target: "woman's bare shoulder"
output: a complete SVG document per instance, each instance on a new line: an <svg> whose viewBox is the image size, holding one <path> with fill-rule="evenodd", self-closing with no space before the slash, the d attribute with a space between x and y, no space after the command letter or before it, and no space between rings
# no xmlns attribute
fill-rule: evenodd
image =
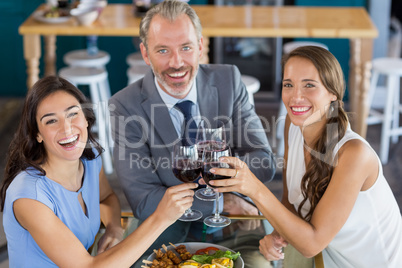
<svg viewBox="0 0 402 268"><path fill-rule="evenodd" d="M338 153L338 165L336 169L344 171L356 178L361 178L363 185L362 191L365 188L369 188L374 182L378 175L379 167L379 163L378 158L376 154L372 148L366 143L361 140L357 139L353 139L346 142L340 149Z"/></svg>
<svg viewBox="0 0 402 268"><path fill-rule="evenodd" d="M348 141L340 148L338 153L339 157L350 157L354 158L358 161L362 161L366 159L368 160L371 159L375 159L376 161L376 155L372 148L366 143L363 141L359 139L352 139Z"/></svg>

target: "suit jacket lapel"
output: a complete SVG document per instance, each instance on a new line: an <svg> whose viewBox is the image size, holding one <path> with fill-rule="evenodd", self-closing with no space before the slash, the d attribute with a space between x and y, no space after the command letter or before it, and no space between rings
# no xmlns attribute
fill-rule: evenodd
<svg viewBox="0 0 402 268"><path fill-rule="evenodd" d="M199 70L196 81L197 83L197 99L199 106L200 112L202 117L212 122L212 120L218 116L218 112L219 106L217 89L213 82L208 80L201 66Z"/></svg>
<svg viewBox="0 0 402 268"><path fill-rule="evenodd" d="M170 117L168 109L165 105L157 91L152 73L148 73L144 78L144 86L142 87L144 100L141 104L146 114L148 115L149 121L151 125L149 129L151 132L148 136L151 140L150 139L150 144L155 146L160 146L158 136L163 142L170 152L172 150L172 146L178 139L177 133ZM151 133L154 129L156 133Z"/></svg>

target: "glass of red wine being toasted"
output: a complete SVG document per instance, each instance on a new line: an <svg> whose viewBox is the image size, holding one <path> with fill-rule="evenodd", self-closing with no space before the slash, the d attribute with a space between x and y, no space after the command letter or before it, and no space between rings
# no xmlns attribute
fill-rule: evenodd
<svg viewBox="0 0 402 268"><path fill-rule="evenodd" d="M198 148L199 153L199 157L202 158L204 150L209 151L221 150L227 147L225 131L224 125L222 121L210 122L202 120L199 125L197 132L196 141ZM195 196L199 199L205 201L215 201L215 193L211 187L207 184L206 188L203 188L196 191Z"/></svg>
<svg viewBox="0 0 402 268"><path fill-rule="evenodd" d="M220 157L226 156L230 156L231 154L229 146L214 150L203 150L203 162L202 175L205 182L211 187L213 187L208 183L212 180L228 179L232 177L217 175L210 172L210 169L215 168L233 168L227 163L223 163L219 161ZM207 226L214 227L223 227L227 226L232 222L229 218L220 215L219 208L219 194L217 191L215 194L216 205L215 208L215 212L213 216L205 217L204 222Z"/></svg>
<svg viewBox="0 0 402 268"><path fill-rule="evenodd" d="M197 145L185 146L178 144L174 146L172 158L172 170L174 175L182 182L187 183L195 181L200 175L202 167L202 162L198 154ZM179 218L179 220L184 221L194 221L199 219L203 216L201 212L197 210L192 210L191 208L186 210L182 217Z"/></svg>

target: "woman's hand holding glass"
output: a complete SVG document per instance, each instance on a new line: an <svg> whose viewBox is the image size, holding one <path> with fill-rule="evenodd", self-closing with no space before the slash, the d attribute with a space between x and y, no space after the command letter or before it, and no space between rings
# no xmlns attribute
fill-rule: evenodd
<svg viewBox="0 0 402 268"><path fill-rule="evenodd" d="M209 182L210 185L215 188L215 191L220 192L237 192L250 197L254 196L262 187L266 187L249 169L246 163L235 157L222 157L219 161L227 164L234 168L213 168L209 171L212 173L218 175L230 177L230 179L218 180L214 180Z"/></svg>
<svg viewBox="0 0 402 268"><path fill-rule="evenodd" d="M184 183L175 186L169 187L166 191L158 206L155 211L156 215L160 217L161 221L165 221L169 224L173 223L182 216L187 210L191 208L194 198L194 189L198 187L198 184L194 183Z"/></svg>

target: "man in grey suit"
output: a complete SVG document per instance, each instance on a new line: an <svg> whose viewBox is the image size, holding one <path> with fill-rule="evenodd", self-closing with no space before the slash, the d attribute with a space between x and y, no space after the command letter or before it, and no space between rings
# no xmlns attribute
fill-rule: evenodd
<svg viewBox="0 0 402 268"><path fill-rule="evenodd" d="M249 101L245 86L242 82L240 73L237 67L228 65L199 65L203 50L203 41L200 22L195 12L188 4L173 0L166 0L148 11L140 24L141 52L145 62L153 68L145 77L115 94L110 100L109 105L111 112L112 131L115 143L114 154L114 162L116 171L128 201L136 217L142 220L146 219L155 209L167 188L181 183L173 174L171 167L171 156L174 144L180 141L184 119L183 114L173 106L180 101L189 100L194 104L192 108L195 118L202 118L212 122L217 119L223 119L230 129L228 138L233 152L247 162L255 175L265 183L272 179L275 172L274 158L261 122ZM233 194L224 194L224 211L234 214L258 214L258 210L243 198ZM175 243L185 241L190 224L178 221L162 235L160 241L156 241L157 248L169 242ZM213 210L214 202L206 202L194 198L193 208L202 211L204 215L210 215Z"/></svg>

